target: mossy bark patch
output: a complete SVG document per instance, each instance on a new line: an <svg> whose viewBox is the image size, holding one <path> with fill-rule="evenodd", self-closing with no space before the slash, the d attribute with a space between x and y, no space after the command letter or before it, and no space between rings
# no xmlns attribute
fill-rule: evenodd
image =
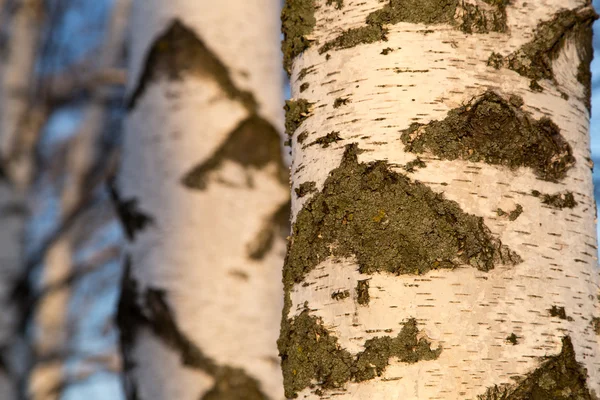
<svg viewBox="0 0 600 400"><path fill-rule="evenodd" d="M295 192L298 198L300 198L306 196L306 195L311 193L316 192L316 183L313 181L309 181L301 183L296 189L295 187Z"/></svg>
<svg viewBox="0 0 600 400"><path fill-rule="evenodd" d="M299 55L311 45L311 41L308 37L312 32L316 24L315 12L316 10L316 0L286 0L281 13L282 31L284 38L282 42L282 49L284 61L284 67L288 74L291 74L292 63L295 57Z"/></svg>
<svg viewBox="0 0 600 400"><path fill-rule="evenodd" d="M131 241L135 240L136 234L143 230L148 226L154 224L154 219L148 214L140 210L138 204L138 200L134 198L124 199L121 198L114 183L110 183L109 188L110 194L116 209L116 212L127 237Z"/></svg>
<svg viewBox="0 0 600 400"><path fill-rule="evenodd" d="M306 140L308 136L308 132L306 131L304 131L300 133L297 138L297 142L301 144Z"/></svg>
<svg viewBox="0 0 600 400"><path fill-rule="evenodd" d="M591 38L592 34L592 24L598 17L593 8L588 5L570 10L564 10L557 13L551 20L542 22L536 28L533 39L514 52L504 57L497 53L492 53L488 61L488 65L498 68L503 67L510 69L531 80L538 86L537 81L543 79L555 81L552 65L553 61L557 59L567 40L573 40L577 47L581 62L580 71L577 75L578 79L589 88L589 79L587 75L592 56Z"/></svg>
<svg viewBox="0 0 600 400"><path fill-rule="evenodd" d="M418 157L416 159L405 164L404 168L406 172L413 173L418 168L426 168L426 163Z"/></svg>
<svg viewBox="0 0 600 400"><path fill-rule="evenodd" d="M542 180L557 181L565 177L567 172L575 163L571 147L563 137L558 126L546 117L536 120L526 113L512 101L507 101L494 92L489 91L484 94L471 100L468 104L449 111L447 117L440 121L435 120L427 124L414 123L407 129L402 131L401 138L406 150L415 153L429 152L442 159L449 160L461 159L474 162L483 162L494 165L501 165L514 169L521 167L530 167Z"/></svg>
<svg viewBox="0 0 600 400"><path fill-rule="evenodd" d="M335 5L335 8L338 9L342 9L344 5L344 0L327 0L326 5Z"/></svg>
<svg viewBox="0 0 600 400"><path fill-rule="evenodd" d="M286 101L286 105L283 107L286 113L285 122L285 126L286 134L291 137L302 122L311 115L311 108L312 104L305 99L300 99L298 100L290 100Z"/></svg>
<svg viewBox="0 0 600 400"><path fill-rule="evenodd" d="M541 366L526 376L517 385L502 385L489 388L484 395L478 395L478 400L597 400L597 397L592 394L587 386L587 373L585 368L577 362L572 342L568 335L562 339L562 351L557 355L548 357Z"/></svg>
<svg viewBox="0 0 600 400"><path fill-rule="evenodd" d="M596 334L596 335L600 335L600 317L593 317L591 323L592 328Z"/></svg>
<svg viewBox="0 0 600 400"><path fill-rule="evenodd" d="M402 22L431 25L440 24L447 24L452 25L466 33L486 33L491 31L502 32L506 31L506 2L492 1L485 1L492 7L481 7L464 3L458 0L389 0L384 7L369 14L366 19L366 26L347 30L334 39L324 44L319 50L320 55L334 49L350 48L360 44L367 44L387 40L388 31L387 26Z"/></svg>
<svg viewBox="0 0 600 400"><path fill-rule="evenodd" d="M316 144L321 145L322 148L327 148L330 144L335 143L336 143L343 140L339 135L340 131L333 131L323 136L318 138L314 141L310 143L310 145L314 145Z"/></svg>
<svg viewBox="0 0 600 400"><path fill-rule="evenodd" d="M254 260L260 260L264 258L267 253L272 249L275 239L278 235L283 238L286 238L290 231L291 201L286 201L275 211L271 217L267 219L259 232L252 242L248 244L248 257Z"/></svg>
<svg viewBox="0 0 600 400"><path fill-rule="evenodd" d="M364 279L366 280L359 280L357 283L356 291L357 299L357 303L364 306L368 305L370 301L369 284L369 279Z"/></svg>
<svg viewBox="0 0 600 400"><path fill-rule="evenodd" d="M344 291L338 290L340 291L336 291L331 294L331 298L338 301L348 298L350 295L350 294L349 290L342 290Z"/></svg>
<svg viewBox="0 0 600 400"><path fill-rule="evenodd" d="M378 337L365 341L363 352L353 355L339 345L338 339L329 332L318 318L310 315L309 310L305 309L297 316L284 322L278 345L282 361L285 395L289 398L296 398L298 392L308 387L317 386L319 391L338 388L350 381L359 382L372 379L381 375L389 364L392 357L403 363L413 363L439 358L442 348L431 349L431 343L424 337L419 338L419 332L415 318L411 319L404 324L399 334L395 337Z"/></svg>
<svg viewBox="0 0 600 400"><path fill-rule="evenodd" d="M273 162L276 166L276 177L283 184L288 184L288 173L281 154L280 135L271 123L253 113L251 116L245 119L234 128L226 139L210 158L196 166L186 173L182 179L183 185L190 189L206 190L208 182L208 175L221 167L224 161L231 161L246 167L261 169Z"/></svg>
<svg viewBox="0 0 600 400"><path fill-rule="evenodd" d="M357 157L358 149L356 144L347 145L340 166L332 171L324 184L323 190L312 197L298 214L293 228L284 270L284 281L288 288L302 280L321 261L331 256L338 257L356 256L361 274L380 272L396 274L423 274L433 269L450 268L464 264L470 265L482 271L489 271L498 263L513 265L521 261L520 257L493 237L482 218L463 212L456 202L448 200L425 185L411 180L391 170L385 162L359 163Z"/></svg>
<svg viewBox="0 0 600 400"><path fill-rule="evenodd" d="M513 221L517 219L522 213L523 211L523 207L519 204L515 205L515 209L509 212L506 212L499 208L497 210L497 215L501 217L506 217L510 220L508 221Z"/></svg>
<svg viewBox="0 0 600 400"><path fill-rule="evenodd" d="M548 308L549 315L552 317L556 317L563 320L567 320L571 321L573 320L571 317L567 316L566 311L564 307L560 306L553 305L549 310Z"/></svg>
<svg viewBox="0 0 600 400"><path fill-rule="evenodd" d="M308 84L310 83L306 82L301 84L299 89L301 93L308 89L310 85Z"/></svg>
<svg viewBox="0 0 600 400"><path fill-rule="evenodd" d="M572 192L567 191L553 194L548 194L542 193L536 190L531 191L532 196L536 197L540 199L542 203L556 209L560 209L567 208L571 209L577 206L577 202Z"/></svg>
<svg viewBox="0 0 600 400"><path fill-rule="evenodd" d="M131 275L131 266L128 257L122 283L122 292L118 307L117 320L121 333L121 343L125 357L125 370L135 367L135 360L131 352L135 344L139 329L147 329L151 332L166 345L178 353L184 366L202 371L214 378L214 386L200 398L206 400L224 399L233 400L267 400L268 398L260 389L260 383L241 369L218 365L214 360L209 357L179 329L175 317L166 300L167 293L163 289L147 288L144 293L140 293L137 283ZM131 381L132 393L137 391Z"/></svg>
<svg viewBox="0 0 600 400"><path fill-rule="evenodd" d="M145 92L149 84L160 79L166 79L172 81L178 81L190 76L212 79L218 84L229 98L239 100L249 111L254 112L257 108L256 101L251 93L237 88L231 77L229 69L219 58L196 34L192 29L186 26L176 18L169 26L165 32L157 38L150 48L144 64L144 68L128 102L127 107L130 110L134 108L137 102Z"/></svg>

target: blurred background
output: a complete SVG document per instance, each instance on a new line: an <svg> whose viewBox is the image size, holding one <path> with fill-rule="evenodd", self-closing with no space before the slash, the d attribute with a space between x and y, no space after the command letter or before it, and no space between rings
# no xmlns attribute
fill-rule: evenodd
<svg viewBox="0 0 600 400"><path fill-rule="evenodd" d="M17 64L3 74L18 83L13 85L6 77L0 84L2 92L1 117L3 156L9 160L0 174L17 185L0 187L0 214L5 215L0 241L24 228L25 239L24 253L26 273L2 270L0 279L21 277L16 288L3 287L2 306L17 315L23 310L30 311L18 321L20 341L8 344L7 333L0 325L0 344L3 355L19 368L32 371L31 382L20 382L32 391L63 400L85 399L90 400L122 399L118 339L114 318L120 285L123 235L104 182L112 176L118 163L122 126L125 71L128 0L0 0L3 11L0 21L0 56L19 53ZM595 24L594 46L598 55L592 64L593 81L592 152L596 166L600 164L600 23ZM2 263L17 263L19 255L4 249ZM594 172L595 196L600 201L600 168L596 167ZM39 40L39 51L27 55L26 46L34 40ZM22 40L9 37L8 32L22 32ZM23 346L25 336L33 339L33 347ZM10 399L9 394L0 392L0 399ZM595 9L600 9L600 0L594 0ZM14 134L17 130L25 133L17 139ZM31 213L25 218L24 211L28 207Z"/></svg>

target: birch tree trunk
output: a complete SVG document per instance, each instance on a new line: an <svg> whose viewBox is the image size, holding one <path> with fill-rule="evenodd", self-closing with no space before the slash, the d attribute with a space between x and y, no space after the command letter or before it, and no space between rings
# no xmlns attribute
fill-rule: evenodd
<svg viewBox="0 0 600 400"><path fill-rule="evenodd" d="M279 133L282 89L278 43L278 0L179 1L134 0L129 72L129 103L121 171L116 181L114 194L124 227L130 240L118 320L121 329L126 373L126 388L128 399L277 399L283 396L276 344L281 308L281 272L288 218L288 175L282 161Z"/></svg>
<svg viewBox="0 0 600 400"><path fill-rule="evenodd" d="M591 24L597 17L589 0L545 0L526 2L503 0L288 0L282 13L285 64L291 74L292 100L287 103L286 127L292 142L292 232L284 271L285 307L279 344L286 396L310 399L597 399L600 394L600 297L589 144Z"/></svg>

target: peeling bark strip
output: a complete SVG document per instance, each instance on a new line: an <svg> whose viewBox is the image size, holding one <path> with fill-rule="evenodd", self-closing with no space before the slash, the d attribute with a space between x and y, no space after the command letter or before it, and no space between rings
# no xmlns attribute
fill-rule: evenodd
<svg viewBox="0 0 600 400"><path fill-rule="evenodd" d="M287 184L289 179L287 171L281 153L279 134L272 124L253 113L251 116L244 120L232 131L224 142L213 154L210 158L192 169L183 177L182 182L185 186L191 189L205 190L207 186L207 178L210 173L219 169L224 161L231 161L246 167L254 167L260 170L272 162L277 165L276 173L280 183Z"/></svg>
<svg viewBox="0 0 600 400"><path fill-rule="evenodd" d="M497 239L493 237L481 218L463 212L456 202L448 200L420 183L411 181L405 176L392 171L385 162L359 163L357 159L358 149L356 143L347 146L340 166L332 171L326 181L323 190L308 201L298 215L292 231L292 237L284 270L284 281L288 288L295 283L299 283L319 262L329 256L340 257L356 256L361 273L368 274L383 271L394 274L422 274L437 268L453 268L464 263L482 271L489 271L498 263L513 265L521 261L520 257Z"/></svg>
<svg viewBox="0 0 600 400"><path fill-rule="evenodd" d="M363 351L355 355L340 347L337 337L331 335L318 318L310 315L308 308L305 308L302 313L292 319L284 321L282 325L282 333L278 343L282 360L285 394L289 398L296 398L299 391L314 384L317 388L315 394L321 394L322 390L340 388L347 382L353 381L358 382L369 380L381 375L389 364L391 358L395 357L399 362L412 364L421 361L437 359L443 348L431 349L431 343L425 338L420 336L415 319L408 319L396 337L385 336L372 338L365 342Z"/></svg>
<svg viewBox="0 0 600 400"><path fill-rule="evenodd" d="M568 40L574 40L576 45L580 60L577 76L578 80L586 87L586 96L590 95L591 75L589 68L593 56L592 37L592 24L598 17L592 6L584 6L576 9L560 11L551 20L540 23L534 33L534 38L516 51L504 57L497 53L492 53L488 61L488 65L498 68L504 67L512 70L536 83L542 79L555 80L552 64L557 58Z"/></svg>
<svg viewBox="0 0 600 400"><path fill-rule="evenodd" d="M495 386L487 390L485 394L477 396L479 400L596 400L597 396L590 392L586 384L587 376L586 369L577 362L572 342L570 336L565 336L562 340L562 351L557 355L549 357L541 366L531 373L517 385L509 385Z"/></svg>
<svg viewBox="0 0 600 400"><path fill-rule="evenodd" d="M131 241L135 240L135 234L143 230L149 225L154 224L154 219L149 215L139 210L138 205L138 199L132 198L126 200L121 198L119 195L115 185L112 182L109 186L110 195L116 208L117 214L128 238Z"/></svg>
<svg viewBox="0 0 600 400"><path fill-rule="evenodd" d="M369 14L366 19L367 26L347 30L334 39L324 44L319 50L320 54L336 49L344 49L353 47L360 44L367 44L387 40L388 30L385 26L404 22L429 25L438 24L451 24L466 33L504 32L506 28L506 14L505 7L509 1L495 0L482 0L490 6L482 7L470 4L465 4L458 0L390 0L383 8Z"/></svg>
<svg viewBox="0 0 600 400"><path fill-rule="evenodd" d="M136 344L137 335L140 329L148 329L165 344L180 354L182 364L187 367L200 370L213 377L215 381L213 387L202 396L201 400L214 400L218 399L237 400L265 400L269 398L261 392L259 381L250 376L242 369L219 365L213 360L205 355L202 350L181 332L178 327L174 316L167 303L165 290L147 288L142 297L139 292L138 285L131 273L130 259L127 257L122 284L122 292L118 307L117 320L121 333L121 343L125 360L125 385L128 398L138 399L137 390L133 381L127 378L128 374L134 366L131 354Z"/></svg>
<svg viewBox="0 0 600 400"><path fill-rule="evenodd" d="M548 118L534 119L521 109L522 99L514 96L508 101L492 91L488 91L483 95L470 101L467 105L449 111L447 117L440 121L433 121L428 124L413 123L409 129L403 131L401 137L407 151L415 153L432 152L435 156L448 160L461 159L474 162L484 162L489 164L506 166L510 168L529 167L543 180L556 181L563 179L568 171L575 163L571 147L562 136L558 127Z"/></svg>
<svg viewBox="0 0 600 400"><path fill-rule="evenodd" d="M542 193L534 189L531 193L534 197L540 198L542 203L547 205L556 209L570 208L571 209L577 206L577 203L572 192L566 191L567 192L553 194L551 195Z"/></svg>
<svg viewBox="0 0 600 400"><path fill-rule="evenodd" d="M257 104L253 95L236 87L230 75L229 69L218 57L196 34L193 30L184 25L180 20L175 19L164 33L156 39L150 49L144 65L144 69L127 105L128 110L132 110L140 97L144 94L149 85L154 81L161 79L176 81L180 80L187 76L198 76L212 79L219 84L222 89L230 99L239 100L252 114L257 110Z"/></svg>

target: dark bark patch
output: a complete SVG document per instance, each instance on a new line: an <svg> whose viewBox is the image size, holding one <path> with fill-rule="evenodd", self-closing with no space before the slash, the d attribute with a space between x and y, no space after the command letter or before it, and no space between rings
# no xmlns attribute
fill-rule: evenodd
<svg viewBox="0 0 600 400"><path fill-rule="evenodd" d="M340 107L349 103L351 99L347 98L336 98L333 104L333 107L336 109Z"/></svg>
<svg viewBox="0 0 600 400"><path fill-rule="evenodd" d="M351 381L358 382L369 380L381 375L387 367L392 357L396 357L399 362L412 364L421 361L437 359L441 353L441 348L431 349L431 343L425 338L418 338L417 320L411 319L404 323L400 333L395 337L386 336L370 339L365 342L363 351L354 356L339 345L338 339L329 332L318 318L310 315L306 307L299 316L284 322L278 343L282 364L285 394L287 398L296 398L298 392L313 385L320 390L336 389Z"/></svg>
<svg viewBox="0 0 600 400"><path fill-rule="evenodd" d="M389 53L393 52L393 49L389 47L387 47L382 50L380 54L384 55L388 55Z"/></svg>
<svg viewBox="0 0 600 400"><path fill-rule="evenodd" d="M298 100L290 100L286 101L286 105L284 107L285 113L286 111L285 124L286 134L291 137L302 122L311 115L311 108L312 104L305 99L300 99Z"/></svg>
<svg viewBox="0 0 600 400"><path fill-rule="evenodd" d="M508 213L499 208L498 208L496 212L498 216L502 217L506 217L510 220L508 221L513 221L517 219L522 213L523 211L523 207L519 204L517 204L514 210L513 210L509 212Z"/></svg>
<svg viewBox="0 0 600 400"><path fill-rule="evenodd" d="M221 145L212 155L209 159L194 167L182 177L182 184L190 189L205 190L208 184L208 175L221 167L224 161L231 161L246 167L261 169L273 162L277 165L276 176L279 181L284 184L288 184L288 173L281 154L280 135L274 126L269 122L256 114L252 115L244 120L232 131Z"/></svg>
<svg viewBox="0 0 600 400"><path fill-rule="evenodd" d="M477 400L597 400L596 396L592 394L587 385L587 371L576 359L574 348L570 336L562 338L562 350L558 355L547 357L541 366L526 376L521 378L520 382L514 385L499 385L488 389L485 394L477 396Z"/></svg>
<svg viewBox="0 0 600 400"><path fill-rule="evenodd" d="M327 148L331 144L343 140L339 135L339 131L333 131L323 136L318 138L314 141L310 143L310 145L314 145L316 144L321 145L322 148Z"/></svg>
<svg viewBox="0 0 600 400"><path fill-rule="evenodd" d="M290 201L286 201L267 219L256 237L248 246L248 257L254 260L261 260L272 249L275 239L278 235L285 239L290 231L290 219L291 203Z"/></svg>
<svg viewBox="0 0 600 400"><path fill-rule="evenodd" d="M316 183L313 181L308 181L301 184L296 188L295 187L295 192L298 198L301 198L309 194L317 191L316 187Z"/></svg>
<svg viewBox="0 0 600 400"><path fill-rule="evenodd" d="M418 156L416 159L407 163L404 167L405 171L411 173L415 172L416 168L426 168L426 163L422 161Z"/></svg>
<svg viewBox="0 0 600 400"><path fill-rule="evenodd" d="M369 14L366 19L366 26L347 30L334 39L324 44L319 50L320 55L334 49L341 49L350 48L360 44L366 44L387 40L388 31L387 26L403 22L431 25L440 24L449 24L466 33L504 32L506 28L506 1L484 1L492 6L490 11L487 7L480 7L476 5L464 4L458 0L391 0L382 8ZM461 16L456 18L457 13Z"/></svg>
<svg viewBox="0 0 600 400"><path fill-rule="evenodd" d="M512 344L513 345L517 345L518 343L518 336L514 333L513 333L507 337L506 340L508 342Z"/></svg>
<svg viewBox="0 0 600 400"><path fill-rule="evenodd" d="M151 83L161 79L166 79L170 81L178 81L190 76L213 79L230 99L238 100L251 112L255 112L258 107L252 93L238 89L231 77L229 69L192 29L186 26L176 18L169 26L166 31L157 38L150 48L140 78L127 103L127 109L132 110Z"/></svg>
<svg viewBox="0 0 600 400"><path fill-rule="evenodd" d="M364 279L366 280L359 280L357 283L356 291L357 297L357 302L359 305L366 306L368 305L370 301L369 286L369 279Z"/></svg>
<svg viewBox="0 0 600 400"><path fill-rule="evenodd" d="M331 298L337 301L339 301L347 298L351 295L350 294L349 290L342 290L344 291L338 290L340 291L336 291L331 294Z"/></svg>
<svg viewBox="0 0 600 400"><path fill-rule="evenodd" d="M548 308L549 315L552 317L556 317L563 320L573 321L572 317L567 316L566 311L564 307L560 306L553 305L549 310Z"/></svg>
<svg viewBox="0 0 600 400"><path fill-rule="evenodd" d="M442 159L450 160L461 159L473 162L483 162L494 165L500 165L515 169L522 167L530 167L542 180L557 181L563 179L568 171L575 163L571 147L563 137L558 126L546 117L536 120L514 104L514 95L511 101L507 101L491 90L481 96L473 99L465 105L450 111L445 119L440 121L436 120L426 124L414 123L407 129L402 131L401 138L406 150L415 153L429 152Z"/></svg>
<svg viewBox="0 0 600 400"><path fill-rule="evenodd" d="M356 144L347 145L340 166L332 171L325 182L323 190L312 197L298 214L292 230L292 235L284 268L284 281L288 290L295 283L300 283L309 272L328 256L345 257L356 256L361 274L384 272L395 274L423 274L433 269L450 268L466 264L483 271L490 271L496 264L515 265L522 259L491 234L481 218L462 211L456 202L448 200L425 185L411 180L391 170L386 162L359 163L357 159L358 149Z"/></svg>
<svg viewBox="0 0 600 400"><path fill-rule="evenodd" d="M121 198L114 183L110 183L109 188L110 194L116 209L117 214L125 231L127 238L131 241L135 240L135 235L139 232L143 230L148 226L154 224L154 219L149 215L140 210L138 204L138 199L133 198L125 199Z"/></svg>
<svg viewBox="0 0 600 400"><path fill-rule="evenodd" d="M301 144L306 140L308 136L308 132L307 131L303 131L298 135L297 142Z"/></svg>
<svg viewBox="0 0 600 400"><path fill-rule="evenodd" d="M345 0L327 0L326 5L335 5L335 8L338 9L338 10L343 8L344 4L343 1Z"/></svg>
<svg viewBox="0 0 600 400"><path fill-rule="evenodd" d="M552 194L545 194L540 192L536 190L531 191L532 196L539 198L543 204L545 204L553 208L561 210L564 208L568 208L571 209L577 206L577 201L576 201L572 192L568 191Z"/></svg>
<svg viewBox="0 0 600 400"><path fill-rule="evenodd" d="M591 325L596 335L600 335L600 317L592 317Z"/></svg>
<svg viewBox="0 0 600 400"><path fill-rule="evenodd" d="M317 7L315 0L285 0L281 15L283 39L282 43L283 61L284 67L288 74L291 74L293 60L311 45L311 41L307 37L313 30L316 24L315 12Z"/></svg>
<svg viewBox="0 0 600 400"><path fill-rule="evenodd" d="M215 378L214 386L201 398L205 400L223 399L232 400L265 400L269 398L261 392L259 382L250 376L242 369L219 365L209 357L179 329L175 317L166 300L166 293L163 289L147 288L144 293L140 293L137 283L132 276L129 258L127 258L122 284L122 292L118 307L117 320L121 334L121 343L125 360L125 369L133 367L135 361L131 352L135 343L137 334L140 328L148 329L166 345L180 354L182 365L191 368L200 370ZM131 390L127 394L137 393L135 382L130 381Z"/></svg>
<svg viewBox="0 0 600 400"><path fill-rule="evenodd" d="M575 42L581 63L578 69L577 78L586 88L586 92L590 91L591 83L591 75L589 71L590 63L593 56L592 39L592 24L598 17L593 8L588 5L570 10L564 10L557 13L551 20L540 23L535 30L533 39L514 52L504 57L497 53L493 53L488 60L488 65L498 68L504 67L512 70L525 77L531 79L534 88L541 88L537 81L544 79L555 81L552 65L553 61L557 59L563 49L566 42L571 40ZM587 104L591 100L587 97Z"/></svg>
<svg viewBox="0 0 600 400"><path fill-rule="evenodd" d="M308 89L310 85L309 84L308 82L304 82L306 83L302 83L300 87L300 93L301 93Z"/></svg>

